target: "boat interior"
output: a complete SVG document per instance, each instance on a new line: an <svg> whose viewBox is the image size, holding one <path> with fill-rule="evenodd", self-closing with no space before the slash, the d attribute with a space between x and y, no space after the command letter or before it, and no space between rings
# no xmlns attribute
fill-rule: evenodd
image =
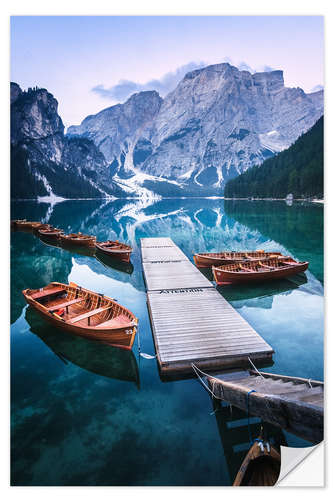
<svg viewBox="0 0 333 500"><path fill-rule="evenodd" d="M289 268L290 266L294 266L300 264L290 257L286 257L282 259L278 258L263 259L258 261L237 263L220 266L219 269L225 271L241 273L244 272L264 272L276 270Z"/></svg>
<svg viewBox="0 0 333 500"><path fill-rule="evenodd" d="M111 249L125 249L130 250L131 248L131 247L123 243L121 243L118 241L109 241L111 240L104 242L98 242L98 245L104 248Z"/></svg>
<svg viewBox="0 0 333 500"><path fill-rule="evenodd" d="M215 257L220 259L225 258L225 259L246 260L257 259L262 257L267 259L267 256L282 256L282 254L278 252L272 252L259 251L255 252L230 252L208 253L202 253L197 255L210 257L214 258Z"/></svg>
<svg viewBox="0 0 333 500"><path fill-rule="evenodd" d="M133 319L129 312L110 299L105 297L101 294L93 293L79 287L68 286L59 284L55 284L39 290L30 290L27 295L46 308L49 313L69 324L84 328L88 327L101 328L122 328L131 324Z"/></svg>

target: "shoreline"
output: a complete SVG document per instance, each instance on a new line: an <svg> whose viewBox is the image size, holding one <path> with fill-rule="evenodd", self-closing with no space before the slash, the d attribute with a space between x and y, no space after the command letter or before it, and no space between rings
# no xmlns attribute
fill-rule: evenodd
<svg viewBox="0 0 333 500"><path fill-rule="evenodd" d="M214 200L239 201L281 201L288 202L287 198L257 198L249 199L248 197L242 198L228 198L221 196L195 196L189 197L184 196L180 197L178 196L176 197L162 197L159 199L209 199ZM123 200L141 200L147 198L141 197L102 197L98 198L64 198L53 204L61 203L65 201L73 201L106 200L110 201ZM52 204L51 201L34 198L25 198L21 199L10 199L10 202L35 201L41 203ZM300 201L314 203L324 204L324 199L312 199L296 198L289 201L293 202Z"/></svg>
<svg viewBox="0 0 333 500"><path fill-rule="evenodd" d="M285 198L255 198L251 199L247 198L224 198L224 200L229 201L276 201L293 202L300 201L307 202L324 204L324 199L314 199L296 198L290 201Z"/></svg>

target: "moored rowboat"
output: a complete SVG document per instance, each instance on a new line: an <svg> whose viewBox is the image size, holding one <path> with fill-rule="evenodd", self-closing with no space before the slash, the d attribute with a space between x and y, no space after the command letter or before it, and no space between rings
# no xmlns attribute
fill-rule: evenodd
<svg viewBox="0 0 333 500"><path fill-rule="evenodd" d="M34 223L34 225L32 227L32 232L36 235L38 235L39 231L39 230L44 229L49 229L53 227L52 225L45 223Z"/></svg>
<svg viewBox="0 0 333 500"><path fill-rule="evenodd" d="M233 486L274 486L280 474L281 462L281 457L278 451L268 442L263 440L261 436L259 436L249 450L238 472L234 481Z"/></svg>
<svg viewBox="0 0 333 500"><path fill-rule="evenodd" d="M193 257L195 264L198 268L203 268L210 267L214 265L216 266L234 263L242 261L252 261L259 260L263 258L266 258L282 256L282 254L278 252L266 252L263 250L258 250L256 251L235 252L231 251L229 252L207 253L198 253L193 255Z"/></svg>
<svg viewBox="0 0 333 500"><path fill-rule="evenodd" d="M306 271L308 267L309 262L298 262L290 257L278 258L261 259L260 261L238 263L220 266L219 267L213 266L212 271L217 285L223 285L235 283L253 282L267 280L280 279Z"/></svg>
<svg viewBox="0 0 333 500"><path fill-rule="evenodd" d="M96 248L103 253L111 257L113 257L125 262L129 262L132 251L132 247L118 241L113 241L109 240L104 242L96 242Z"/></svg>
<svg viewBox="0 0 333 500"><path fill-rule="evenodd" d="M47 228L42 228L38 230L38 234L43 237L53 239L58 239L63 232L63 230L56 228L51 227Z"/></svg>
<svg viewBox="0 0 333 500"><path fill-rule="evenodd" d="M23 220L19 221L16 221L15 227L17 228L15 229L26 230L31 230L39 225L43 225L42 224L41 222L30 221Z"/></svg>
<svg viewBox="0 0 333 500"><path fill-rule="evenodd" d="M79 232L80 233L71 233L67 235L63 234L60 234L60 240L62 244L85 246L94 247L96 242L96 238L95 236L85 235Z"/></svg>
<svg viewBox="0 0 333 500"><path fill-rule="evenodd" d="M11 220L11 228L17 229L21 223L22 223L26 222L26 219L21 219L17 220Z"/></svg>
<svg viewBox="0 0 333 500"><path fill-rule="evenodd" d="M86 338L102 341L114 346L127 349L131 349L134 342L138 320L129 310L119 304L113 299L80 287L74 283L66 284L53 282L43 288L35 290L27 289L22 291L24 297L28 304L40 314L43 318L61 329Z"/></svg>

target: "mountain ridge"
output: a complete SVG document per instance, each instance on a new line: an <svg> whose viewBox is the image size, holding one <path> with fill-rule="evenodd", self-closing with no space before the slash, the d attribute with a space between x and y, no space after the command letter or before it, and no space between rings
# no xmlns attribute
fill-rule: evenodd
<svg viewBox="0 0 333 500"><path fill-rule="evenodd" d="M247 71L241 71L227 63L204 67L187 73L174 90L162 99L156 91L135 92L125 103L111 106L85 118L80 125L69 127L65 135L56 99L45 89L34 88L24 92L17 83L11 83L11 158L12 176L11 190L13 198L30 198L131 197L148 198L194 196L221 196L227 181L286 148L314 124L323 113L323 90L308 94L299 88L284 87L283 71L279 70L252 74Z"/></svg>
<svg viewBox="0 0 333 500"><path fill-rule="evenodd" d="M139 173L178 183L179 190L185 194L200 194L203 190L210 194L221 194L226 180L241 173L254 164L260 164L267 158L288 147L298 136L309 128L323 114L323 91L307 94L301 88L289 88L284 86L283 71L279 70L251 74L247 71L242 71L226 62L201 68L187 73L174 90L161 100L151 116L152 120L141 124L141 128L132 127L127 130L126 139L120 138L116 123L110 134L110 123L99 123L100 132L99 139L103 138L103 154L111 161L117 175L121 177L124 169L129 176ZM85 135L95 141L94 131L86 128L84 119L82 124L68 129L67 134ZM94 122L95 117L90 115L90 123ZM101 118L103 111L94 116ZM126 106L132 97L121 106ZM113 145L109 150L108 142Z"/></svg>
<svg viewBox="0 0 333 500"><path fill-rule="evenodd" d="M323 138L324 120L322 116L313 127L303 134L287 149L283 151L276 156L267 160L261 166L254 166L236 178L229 181L226 185L224 193L226 198L249 197L267 197L285 198L289 193L296 197L323 197Z"/></svg>

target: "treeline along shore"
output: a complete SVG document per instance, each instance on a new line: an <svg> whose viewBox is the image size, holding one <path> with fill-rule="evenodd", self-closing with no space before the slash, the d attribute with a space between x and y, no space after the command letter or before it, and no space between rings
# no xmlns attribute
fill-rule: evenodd
<svg viewBox="0 0 333 500"><path fill-rule="evenodd" d="M298 138L294 144L274 157L268 159L260 166L254 166L239 176L227 182L224 192L225 198L245 198L249 197L262 198L285 198L288 194L292 194L294 198L323 198L323 118L322 116L310 130Z"/></svg>

